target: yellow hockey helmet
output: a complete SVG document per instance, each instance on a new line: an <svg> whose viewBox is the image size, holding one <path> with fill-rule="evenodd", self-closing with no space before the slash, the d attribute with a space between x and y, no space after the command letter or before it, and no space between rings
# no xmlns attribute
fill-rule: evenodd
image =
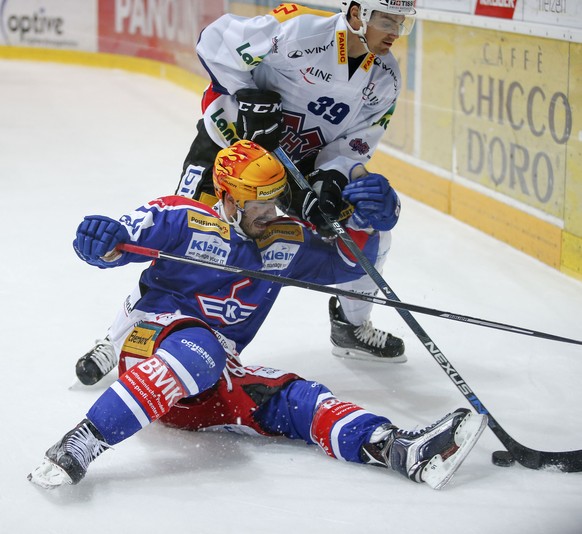
<svg viewBox="0 0 582 534"><path fill-rule="evenodd" d="M222 200L225 193L229 193L243 210L245 201L263 201L275 199L287 191L287 181L285 169L278 159L256 143L246 140L241 140L218 152L213 169L213 180L216 196Z"/></svg>

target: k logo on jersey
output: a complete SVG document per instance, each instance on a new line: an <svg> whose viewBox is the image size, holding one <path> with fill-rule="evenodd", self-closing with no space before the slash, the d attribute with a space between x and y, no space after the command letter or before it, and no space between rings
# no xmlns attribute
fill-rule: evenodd
<svg viewBox="0 0 582 534"><path fill-rule="evenodd" d="M209 318L217 319L227 325L232 325L243 321L248 318L258 305L252 305L246 304L235 297L238 290L251 284L251 280L247 278L233 285L229 296L225 298L220 298L201 295L196 295L199 304L202 312Z"/></svg>

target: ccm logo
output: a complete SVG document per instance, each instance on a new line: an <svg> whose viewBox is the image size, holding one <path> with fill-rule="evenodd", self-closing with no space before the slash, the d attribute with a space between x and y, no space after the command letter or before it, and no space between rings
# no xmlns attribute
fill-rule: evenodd
<svg viewBox="0 0 582 534"><path fill-rule="evenodd" d="M277 111L282 111L282 103L273 103L269 104L261 103L255 103L239 102L239 110L247 112L262 113L271 113Z"/></svg>

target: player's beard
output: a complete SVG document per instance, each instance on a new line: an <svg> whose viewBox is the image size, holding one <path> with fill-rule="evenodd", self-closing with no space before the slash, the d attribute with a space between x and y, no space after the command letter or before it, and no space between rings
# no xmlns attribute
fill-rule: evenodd
<svg viewBox="0 0 582 534"><path fill-rule="evenodd" d="M257 217L253 219L249 219L244 213L240 222L240 226L244 233L250 238L255 239L259 238L263 236L267 230L269 224L272 220L272 218L267 218Z"/></svg>

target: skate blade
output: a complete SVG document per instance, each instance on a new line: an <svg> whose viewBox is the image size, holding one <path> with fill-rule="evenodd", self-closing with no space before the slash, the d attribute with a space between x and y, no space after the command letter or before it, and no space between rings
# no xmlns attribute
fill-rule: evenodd
<svg viewBox="0 0 582 534"><path fill-rule="evenodd" d="M443 488L450 480L472 449L487 426L487 416L485 415L469 412L456 429L454 440L458 448L454 453L443 460L441 455L434 456L423 469L422 478L431 488L438 490Z"/></svg>
<svg viewBox="0 0 582 534"><path fill-rule="evenodd" d="M348 349L336 346L333 346L332 350L332 354L337 357L348 359L364 361L368 361L388 363L405 363L407 360L407 356L403 354L393 357L385 357L375 356L367 352L354 349Z"/></svg>
<svg viewBox="0 0 582 534"><path fill-rule="evenodd" d="M70 477L62 468L55 464L45 457L42 463L27 476L27 479L32 483L44 489L52 489L67 484L72 484L72 480Z"/></svg>

